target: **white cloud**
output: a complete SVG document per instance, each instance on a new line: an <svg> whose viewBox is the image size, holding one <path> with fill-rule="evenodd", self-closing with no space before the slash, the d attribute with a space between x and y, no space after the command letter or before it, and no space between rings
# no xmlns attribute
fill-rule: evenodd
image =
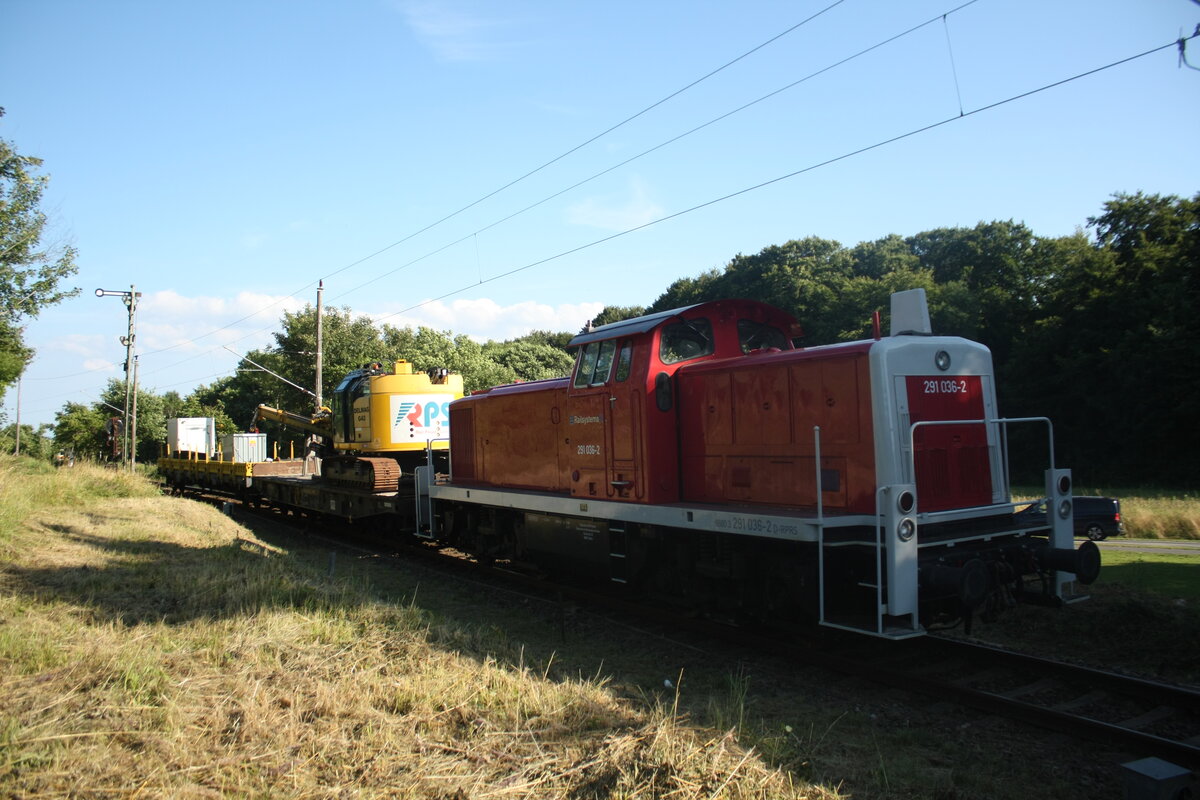
<svg viewBox="0 0 1200 800"><path fill-rule="evenodd" d="M112 372L116 370L116 364L108 360L99 358L88 358L82 362L82 369L92 372Z"/></svg>
<svg viewBox="0 0 1200 800"><path fill-rule="evenodd" d="M401 314L382 312L371 316L379 322L400 328L426 326L440 331L448 330L456 334L465 334L479 341L510 339L524 335L533 330L566 331L577 331L604 308L604 302L551 305L529 301L503 306L488 298L475 299L460 299L449 302L433 301Z"/></svg>
<svg viewBox="0 0 1200 800"><path fill-rule="evenodd" d="M412 2L402 2L398 6L411 30L433 53L439 60L451 62L468 62L489 61L500 57L515 47L515 43L498 40L496 36L503 23L493 19L486 19L456 7L448 2Z"/></svg>
<svg viewBox="0 0 1200 800"><path fill-rule="evenodd" d="M254 250L261 248L269 239L268 235L264 233L245 233L240 238L240 242L245 249Z"/></svg>
<svg viewBox="0 0 1200 800"><path fill-rule="evenodd" d="M665 214L664 209L650 199L650 192L644 181L639 178L633 178L627 194L620 198L609 196L587 198L567 209L567 222L614 231L624 231L641 226L660 218Z"/></svg>
<svg viewBox="0 0 1200 800"><path fill-rule="evenodd" d="M84 356L92 356L100 352L102 348L106 347L109 341L109 337L99 334L69 334L50 341L49 349L58 350Z"/></svg>
<svg viewBox="0 0 1200 800"><path fill-rule="evenodd" d="M270 334L279 328L279 319L285 311L296 311L304 307L305 302L294 297L240 291L231 297L211 296L185 296L170 289L147 294L138 306L138 347L144 352L169 349L182 354L219 349L224 345L238 343L246 349L261 346L270 340Z"/></svg>

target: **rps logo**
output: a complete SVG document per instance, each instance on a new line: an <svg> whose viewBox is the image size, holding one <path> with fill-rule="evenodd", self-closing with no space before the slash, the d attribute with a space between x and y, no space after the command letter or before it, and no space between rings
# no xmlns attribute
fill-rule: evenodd
<svg viewBox="0 0 1200 800"><path fill-rule="evenodd" d="M437 396L392 397L393 439L424 440L447 437L449 429L449 400L442 400Z"/></svg>

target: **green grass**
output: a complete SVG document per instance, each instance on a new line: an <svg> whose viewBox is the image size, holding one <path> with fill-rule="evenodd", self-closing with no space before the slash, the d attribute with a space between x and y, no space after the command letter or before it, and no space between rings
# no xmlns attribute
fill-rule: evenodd
<svg viewBox="0 0 1200 800"><path fill-rule="evenodd" d="M1118 583L1131 588L1174 599L1182 599L1189 603L1200 603L1200 555L1145 553L1107 547L1103 553L1101 580L1107 583Z"/></svg>

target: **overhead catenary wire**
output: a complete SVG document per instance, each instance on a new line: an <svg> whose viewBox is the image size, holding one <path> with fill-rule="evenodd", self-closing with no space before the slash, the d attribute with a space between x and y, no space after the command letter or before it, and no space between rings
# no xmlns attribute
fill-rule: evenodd
<svg viewBox="0 0 1200 800"><path fill-rule="evenodd" d="M386 252L458 216L468 210L516 185L672 100L817 19L847 1L836 0L823 8L687 84L556 156L451 213L375 251L306 284L283 298L296 297L316 285L319 280L327 280ZM152 355L174 349L188 343L194 343L247 320L277 306L282 299L257 311L186 341L142 354Z"/></svg>
<svg viewBox="0 0 1200 800"><path fill-rule="evenodd" d="M592 175L449 243L415 258L337 295L335 299L346 297L374 283L472 238L605 175L763 102L916 32L980 1L969 0L959 6L875 43L852 54L707 121ZM960 114L962 107L960 94L959 100Z"/></svg>
<svg viewBox="0 0 1200 800"><path fill-rule="evenodd" d="M1151 49L1006 98L911 130L906 132L738 190L656 219L569 249L493 276L477 284L470 284L381 317L376 321L381 321L456 295L480 285L494 282L602 244L790 179L936 129L957 121L971 117L1139 59L1178 46L1177 40ZM1197 38L1200 34L1194 34L1187 39Z"/></svg>

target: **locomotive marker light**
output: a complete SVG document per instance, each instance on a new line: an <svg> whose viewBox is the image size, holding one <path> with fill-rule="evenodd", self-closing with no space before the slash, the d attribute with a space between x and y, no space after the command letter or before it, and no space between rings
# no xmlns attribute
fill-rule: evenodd
<svg viewBox="0 0 1200 800"><path fill-rule="evenodd" d="M1073 597L1066 589L1075 579L1085 585L1094 581L1100 566L1099 551L1082 547L1077 551L1074 546L1072 487L1072 475L1070 470L1052 468L1046 471L1045 478L1048 512L1051 507L1056 513L1046 515L1051 526L1047 559L1056 571L1054 581L1057 596L1068 601Z"/></svg>
<svg viewBox="0 0 1200 800"><path fill-rule="evenodd" d="M913 515L916 509L916 488L914 484L902 484L890 487L891 496L895 498L894 502L885 503L884 523L887 536L884 544L886 552L886 615L893 617L910 616L910 623L913 630L918 630L918 557L917 522Z"/></svg>
<svg viewBox="0 0 1200 800"><path fill-rule="evenodd" d="M939 371L944 371L948 370L951 364L951 358L948 352L944 350L939 350L935 356L935 365Z"/></svg>

